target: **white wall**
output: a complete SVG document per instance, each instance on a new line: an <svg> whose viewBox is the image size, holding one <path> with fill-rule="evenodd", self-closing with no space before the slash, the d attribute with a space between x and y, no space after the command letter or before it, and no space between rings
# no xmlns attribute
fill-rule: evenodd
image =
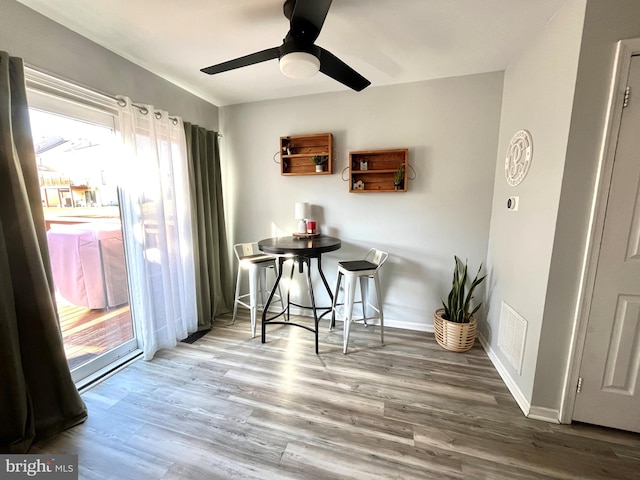
<svg viewBox="0 0 640 480"><path fill-rule="evenodd" d="M13 0L0 0L0 49L13 56L22 58L27 64L73 82L110 95L126 95L136 102L152 104L158 108L166 110L171 114L181 116L184 120L216 131L218 127L218 111L217 107L138 66Z"/></svg>
<svg viewBox="0 0 640 480"><path fill-rule="evenodd" d="M431 329L433 312L450 288L454 254L469 259L470 267L475 269L486 258L503 78L500 72L386 87L371 87L359 93L345 92L220 107L220 126L224 136L221 143L226 209L231 242L246 242L277 235L289 235L295 231L294 202L305 201L311 202L322 232L341 237L343 248L326 255L323 264L330 283L334 281L337 259L360 258L372 246L388 251L390 256L381 273L385 299L385 320L388 325L417 329ZM417 177L409 181L407 193L349 193L349 184L341 179L341 172L348 164L348 151L409 147L409 162ZM333 132L335 158L333 175L283 177L273 158L278 153L280 135Z"/></svg>
<svg viewBox="0 0 640 480"><path fill-rule="evenodd" d="M494 193L494 203L488 254L490 310L481 334L492 359L524 411L532 416L549 420L570 419L570 412L561 411L563 404L571 404L569 383L573 334L578 320L581 278L600 155L616 43L619 39L640 37L640 11L637 0L617 1L614 9L604 0L568 0L540 35L505 72L504 94ZM529 321L523 369L519 376L497 347L500 306L504 299ZM530 173L520 186L513 188L506 185L502 171L506 147L512 134L521 127L530 130L534 140L534 158ZM506 196L520 195L520 211L515 214L504 208Z"/></svg>
<svg viewBox="0 0 640 480"><path fill-rule="evenodd" d="M589 229L589 219L594 193L606 116L608 109L608 99L616 47L618 40L640 37L640 2L636 0L617 0L613 9L610 2L602 0L588 0L580 56L572 118L562 185L562 191L544 314L544 321L539 350L532 404L549 409L558 409L562 400L562 388L569 363L569 353L577 311L577 305L586 240Z"/></svg>
<svg viewBox="0 0 640 480"><path fill-rule="evenodd" d="M454 254L469 258L472 270L486 260L488 273L486 308L481 309L481 336L495 364L525 411L529 407L554 413L560 408L578 300L581 274L616 41L640 36L640 11L637 0L616 0L614 9L607 0L568 0L537 38L505 72L452 78L391 87L371 87L360 93L346 92L232 106L218 108L12 0L0 0L0 48L36 67L107 94L124 94L141 103L150 103L202 126L225 133L221 143L230 242L235 243L294 231L293 204L297 201L310 201L323 231L343 238L343 249L328 255L324 263L328 278L334 280L336 259L360 257L370 245L387 250L392 255L382 273L386 293L385 310L388 325L432 330L432 313L448 290ZM339 173L347 166L349 150L408 147L416 178L409 181L409 193L350 194ZM282 177L274 160L282 134L334 132L336 158L334 176ZM523 373L517 374L497 348L500 301L505 300L529 321ZM521 127L533 133L534 157L530 174L519 187L508 187L504 180L504 154L512 134ZM520 212L508 212L504 206L507 196L520 195Z"/></svg>
<svg viewBox="0 0 640 480"><path fill-rule="evenodd" d="M526 412L532 397L547 288L571 117L586 0L568 0L552 19L534 42L506 69L494 187L493 206L487 263L489 274L488 282L489 310L486 323L480 325L481 335L494 360L521 406ZM501 304L502 300L506 302L528 321L522 371L519 375L497 346ZM505 182L504 167L506 150L514 133L521 129L529 130L533 138L533 161L528 175L520 185L512 187ZM519 195L519 212L506 210L506 199L512 195Z"/></svg>

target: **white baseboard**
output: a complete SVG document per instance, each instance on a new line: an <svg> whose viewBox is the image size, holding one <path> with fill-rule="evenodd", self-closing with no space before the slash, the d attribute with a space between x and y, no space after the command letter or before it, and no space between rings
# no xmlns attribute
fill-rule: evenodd
<svg viewBox="0 0 640 480"><path fill-rule="evenodd" d="M496 354L482 335L478 334L478 339L507 387L525 416L528 418L552 423L559 424L560 413L558 409L553 409L542 407L532 406L517 386Z"/></svg>
<svg viewBox="0 0 640 480"><path fill-rule="evenodd" d="M385 326L388 327L408 330L419 331L434 333L433 323L429 325L421 323L403 322L397 321L390 319L385 318Z"/></svg>
<svg viewBox="0 0 640 480"><path fill-rule="evenodd" d="M484 337L479 333L477 338L481 344L494 366L525 416L529 417L531 406L529 402L511 377L499 358Z"/></svg>
<svg viewBox="0 0 640 480"><path fill-rule="evenodd" d="M539 420L551 423L560 424L560 413L558 409L553 409L542 407L531 406L527 417L532 419Z"/></svg>

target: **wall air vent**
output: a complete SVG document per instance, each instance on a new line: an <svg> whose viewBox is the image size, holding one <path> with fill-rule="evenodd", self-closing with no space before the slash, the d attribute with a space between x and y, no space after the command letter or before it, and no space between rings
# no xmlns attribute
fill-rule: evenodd
<svg viewBox="0 0 640 480"><path fill-rule="evenodd" d="M503 300L501 310L498 338L498 345L500 349L517 373L521 374L527 327L527 321Z"/></svg>

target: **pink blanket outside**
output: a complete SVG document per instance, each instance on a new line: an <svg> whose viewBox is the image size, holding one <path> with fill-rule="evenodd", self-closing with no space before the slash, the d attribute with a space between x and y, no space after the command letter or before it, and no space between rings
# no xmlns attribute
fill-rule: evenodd
<svg viewBox="0 0 640 480"><path fill-rule="evenodd" d="M47 234L54 283L57 291L65 300L75 305L84 306L93 309L101 309L128 303L128 291L122 235L119 225L86 223L74 225L53 225Z"/></svg>

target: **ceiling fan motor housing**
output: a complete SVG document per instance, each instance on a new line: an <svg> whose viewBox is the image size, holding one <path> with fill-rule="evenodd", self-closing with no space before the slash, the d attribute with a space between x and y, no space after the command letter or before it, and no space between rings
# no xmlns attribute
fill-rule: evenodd
<svg viewBox="0 0 640 480"><path fill-rule="evenodd" d="M299 41L289 35L288 34L280 48L279 69L287 77L299 79L312 77L317 74L320 68L320 48L314 45L303 41Z"/></svg>
<svg viewBox="0 0 640 480"><path fill-rule="evenodd" d="M319 71L356 91L360 91L370 85L369 81L330 52L313 44L319 35L332 2L332 0L285 0L283 6L283 13L290 22L290 28L281 46L270 48L201 69L204 73L212 75L274 59L279 59L279 68L284 75L296 79L313 77Z"/></svg>

